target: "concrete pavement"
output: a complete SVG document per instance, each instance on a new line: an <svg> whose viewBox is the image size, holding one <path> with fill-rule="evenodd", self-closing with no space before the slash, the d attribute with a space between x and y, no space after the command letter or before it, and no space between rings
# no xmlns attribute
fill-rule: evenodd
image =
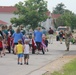
<svg viewBox="0 0 76 75"><path fill-rule="evenodd" d="M17 65L17 56L12 54L5 54L7 55L1 58L0 59L0 75L42 75L42 74L46 72L39 69L41 68L55 60L63 56L64 55L66 55L70 53L70 55L72 51L72 54L76 54L75 49L76 51L76 45L71 45L70 47L70 51L69 52L65 51L66 49L65 43L63 41L63 44L59 44L61 43L54 40L53 44L49 44L49 52L46 52L46 54L44 56L41 52L38 56L37 54L33 55L30 53L29 65L23 65L25 64L21 65Z"/></svg>

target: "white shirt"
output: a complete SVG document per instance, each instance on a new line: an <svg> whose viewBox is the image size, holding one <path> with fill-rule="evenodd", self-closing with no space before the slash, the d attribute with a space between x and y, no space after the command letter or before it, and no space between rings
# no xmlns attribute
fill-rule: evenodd
<svg viewBox="0 0 76 75"><path fill-rule="evenodd" d="M31 38L29 44L32 44L32 40Z"/></svg>
<svg viewBox="0 0 76 75"><path fill-rule="evenodd" d="M24 54L29 54L29 44L25 44L24 47Z"/></svg>

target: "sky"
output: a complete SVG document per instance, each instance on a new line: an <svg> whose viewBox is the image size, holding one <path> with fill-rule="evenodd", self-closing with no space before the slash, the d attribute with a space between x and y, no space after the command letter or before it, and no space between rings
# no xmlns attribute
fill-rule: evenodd
<svg viewBox="0 0 76 75"><path fill-rule="evenodd" d="M75 9L76 5L76 0L45 0L48 1L48 5L47 3L49 11L53 12L52 11L54 7L56 7L57 4L62 3L66 6L66 9L68 9L75 13L76 15L76 7ZM24 2L23 1L25 0L0 0L0 6L13 6L20 1Z"/></svg>

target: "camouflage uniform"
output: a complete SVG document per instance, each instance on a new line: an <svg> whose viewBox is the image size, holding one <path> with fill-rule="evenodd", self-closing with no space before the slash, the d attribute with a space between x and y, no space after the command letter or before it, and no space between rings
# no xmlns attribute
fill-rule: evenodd
<svg viewBox="0 0 76 75"><path fill-rule="evenodd" d="M65 42L67 49L68 52L69 50L70 40L71 36L70 38L71 35L71 32L69 31L65 31Z"/></svg>

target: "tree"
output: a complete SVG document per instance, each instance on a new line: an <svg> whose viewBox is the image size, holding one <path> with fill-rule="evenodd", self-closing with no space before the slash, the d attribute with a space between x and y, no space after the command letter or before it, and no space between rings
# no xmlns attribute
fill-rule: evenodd
<svg viewBox="0 0 76 75"><path fill-rule="evenodd" d="M19 24L23 24L25 26L30 25L33 29L37 27L39 23L40 22L45 21L47 18L46 12L48 11L47 8L47 2L43 0L28 0L24 1L24 3L22 2L20 2L14 6L17 8L17 12L16 10L15 14L20 16L17 18L12 18L11 21L12 23L18 25Z"/></svg>
<svg viewBox="0 0 76 75"><path fill-rule="evenodd" d="M60 3L54 8L53 13L54 14L63 14L65 10L65 5L62 3Z"/></svg>
<svg viewBox="0 0 76 75"><path fill-rule="evenodd" d="M66 10L64 14L63 14L57 19L55 25L56 23L56 27L61 26L69 26L73 29L76 28L76 15L70 11L68 10Z"/></svg>

